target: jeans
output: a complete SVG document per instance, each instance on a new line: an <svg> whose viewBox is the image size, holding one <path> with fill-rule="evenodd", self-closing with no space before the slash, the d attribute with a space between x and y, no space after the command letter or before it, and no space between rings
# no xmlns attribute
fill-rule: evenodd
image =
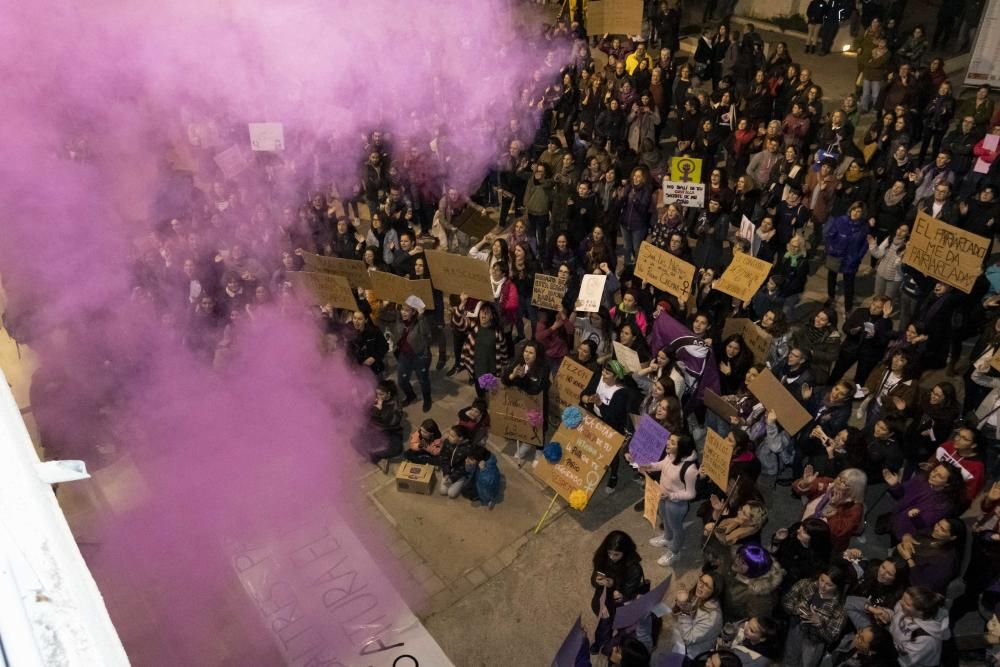
<svg viewBox="0 0 1000 667"><path fill-rule="evenodd" d="M864 609L865 605L868 604L868 599L864 597L851 595L847 597L844 606L846 615L850 620L856 632L874 624L873 618Z"/></svg>
<svg viewBox="0 0 1000 667"><path fill-rule="evenodd" d="M876 275L875 279L874 290L874 295L883 295L889 298L895 306L902 281L892 281L884 279L880 276Z"/></svg>
<svg viewBox="0 0 1000 667"><path fill-rule="evenodd" d="M792 322L795 309L797 306L801 298L801 294L792 294L785 297L784 300L782 309L787 322Z"/></svg>
<svg viewBox="0 0 1000 667"><path fill-rule="evenodd" d="M683 526L683 520L688 510L689 505L688 501L677 501L661 498L659 508L659 512L664 524L664 538L667 543L667 547L673 554L678 554L683 544L684 533Z"/></svg>
<svg viewBox="0 0 1000 667"><path fill-rule="evenodd" d="M411 375L415 372L421 389L422 397L425 401L430 401L431 393L431 388L429 371L430 365L430 351L410 356L401 354L398 360L397 375L397 384L406 397L412 400L415 396L410 380Z"/></svg>
<svg viewBox="0 0 1000 667"><path fill-rule="evenodd" d="M438 485L438 494L445 495L452 499L457 498L461 493L463 489L470 480L470 478L465 476L456 481L453 481L442 475Z"/></svg>
<svg viewBox="0 0 1000 667"><path fill-rule="evenodd" d="M877 102L881 88L882 81L862 79L862 96L859 105L862 113L866 113L874 107Z"/></svg>
<svg viewBox="0 0 1000 667"><path fill-rule="evenodd" d="M826 652L826 648L824 644L802 636L802 625L798 622L787 633L784 658L782 664L786 667L815 667L820 664Z"/></svg>
<svg viewBox="0 0 1000 667"><path fill-rule="evenodd" d="M631 266L635 264L641 243L647 237L647 229L643 227L636 229L629 229L623 228L622 230L624 237L624 249L623 262L625 266Z"/></svg>

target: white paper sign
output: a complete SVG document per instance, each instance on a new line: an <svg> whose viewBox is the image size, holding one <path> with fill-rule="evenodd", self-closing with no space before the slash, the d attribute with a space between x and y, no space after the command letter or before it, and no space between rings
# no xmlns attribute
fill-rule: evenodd
<svg viewBox="0 0 1000 667"><path fill-rule="evenodd" d="M754 239L755 227L750 219L745 215L743 215L741 221L740 227L737 236L738 239L742 239L750 243L752 243Z"/></svg>
<svg viewBox="0 0 1000 667"><path fill-rule="evenodd" d="M1000 142L1000 135L992 134L988 134L983 138L984 144L984 149L991 151L996 151Z"/></svg>
<svg viewBox="0 0 1000 667"><path fill-rule="evenodd" d="M284 149L284 145L283 124L278 122L266 122L262 123L248 123L251 147L253 151L280 151Z"/></svg>
<svg viewBox="0 0 1000 667"><path fill-rule="evenodd" d="M575 309L582 312L598 312L600 308L603 296L604 288L608 276L604 274L598 275L592 274L588 274L583 277L578 297L576 302Z"/></svg>
<svg viewBox="0 0 1000 667"><path fill-rule="evenodd" d="M635 373L642 369L641 363L637 352L617 341L613 342L615 357L629 372Z"/></svg>
<svg viewBox="0 0 1000 667"><path fill-rule="evenodd" d="M705 185L700 183L683 182L674 182L664 179L663 186L663 204L675 203L682 206L700 208L704 207Z"/></svg>
<svg viewBox="0 0 1000 667"><path fill-rule="evenodd" d="M984 174L988 173L991 165L981 158L977 158L977 160L974 166L974 172Z"/></svg>

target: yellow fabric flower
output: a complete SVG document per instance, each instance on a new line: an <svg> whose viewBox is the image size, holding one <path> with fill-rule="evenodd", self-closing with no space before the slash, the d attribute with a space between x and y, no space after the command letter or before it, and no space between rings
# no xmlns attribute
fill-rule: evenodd
<svg viewBox="0 0 1000 667"><path fill-rule="evenodd" d="M587 494L582 490L578 489L571 492L569 498L569 502L571 507L577 510L583 510L586 506L588 502Z"/></svg>

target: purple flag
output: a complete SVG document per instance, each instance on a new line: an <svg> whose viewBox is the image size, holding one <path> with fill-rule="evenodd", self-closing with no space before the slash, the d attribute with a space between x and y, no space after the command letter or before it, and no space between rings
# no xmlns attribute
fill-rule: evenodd
<svg viewBox="0 0 1000 667"><path fill-rule="evenodd" d="M693 391L683 399L683 407L688 410L701 403L704 391L707 388L719 394L720 388L718 368L711 348L693 334L685 325L666 313L662 313L655 319L650 344L654 354L663 348L682 365L686 383Z"/></svg>
<svg viewBox="0 0 1000 667"><path fill-rule="evenodd" d="M588 639L585 631L582 626L580 617L578 616L575 622L557 653L550 667L578 667L578 657L581 653L587 657L587 661L584 664L590 665L588 650Z"/></svg>
<svg viewBox="0 0 1000 667"><path fill-rule="evenodd" d="M629 443L629 453L633 463L637 465L645 465L659 461L671 433L648 415L643 415Z"/></svg>
<svg viewBox="0 0 1000 667"><path fill-rule="evenodd" d="M649 592L641 596L629 603L616 609L613 624L614 630L633 626L650 613L662 600L671 583L671 578L669 574L661 583Z"/></svg>

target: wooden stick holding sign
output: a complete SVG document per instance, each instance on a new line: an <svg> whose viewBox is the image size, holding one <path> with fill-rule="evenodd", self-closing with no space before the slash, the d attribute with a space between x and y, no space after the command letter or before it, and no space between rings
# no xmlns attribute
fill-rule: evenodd
<svg viewBox="0 0 1000 667"><path fill-rule="evenodd" d="M755 258L748 253L738 252L733 254L733 259L722 275L714 284L713 288L744 302L749 302L767 279L773 267L771 263Z"/></svg>
<svg viewBox="0 0 1000 667"><path fill-rule="evenodd" d="M770 369L764 369L746 388L762 403L764 407L775 412L779 423L789 435L794 436L807 424L812 420L812 416L792 395L773 374Z"/></svg>

